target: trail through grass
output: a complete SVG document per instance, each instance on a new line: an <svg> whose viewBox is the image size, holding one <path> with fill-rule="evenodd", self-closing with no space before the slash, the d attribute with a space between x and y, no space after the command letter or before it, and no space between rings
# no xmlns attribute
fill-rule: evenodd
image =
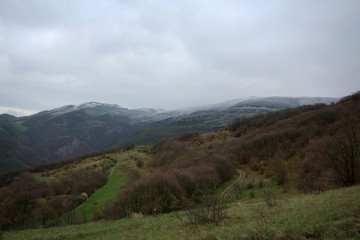
<svg viewBox="0 0 360 240"><path fill-rule="evenodd" d="M125 185L127 180L126 173L121 167L122 165L126 165L127 167L132 168L136 167L135 161L128 160L134 157L143 155L145 151L149 150L149 147L145 146L138 146L133 149L111 156L117 160L117 164L113 167L112 172L108 179L107 183L102 187L98 189L90 196L88 200L79 206L71 212L62 216L60 221L64 225L68 224L72 221L86 223L84 222L89 222L92 220L93 214L97 209L101 208L106 201L115 197L121 187ZM75 220L71 220L70 218L75 218Z"/></svg>
<svg viewBox="0 0 360 240"><path fill-rule="evenodd" d="M73 211L67 214L62 217L62 222L66 221L69 216L77 216L78 221L87 222L91 221L94 209L100 207L108 200L114 197L117 193L119 188L123 186L126 182L126 173L119 170L120 166L124 163L124 158L127 156L124 152L123 154L119 154L113 157L119 162L113 167L112 172L108 179L107 183L103 186L95 191L89 198L88 200L79 206Z"/></svg>

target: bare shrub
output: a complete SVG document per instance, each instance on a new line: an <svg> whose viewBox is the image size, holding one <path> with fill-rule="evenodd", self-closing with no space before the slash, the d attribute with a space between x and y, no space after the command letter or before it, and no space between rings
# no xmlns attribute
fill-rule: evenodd
<svg viewBox="0 0 360 240"><path fill-rule="evenodd" d="M138 160L137 158L136 165L138 168L142 168L144 164L144 162L140 157Z"/></svg>
<svg viewBox="0 0 360 240"><path fill-rule="evenodd" d="M226 208L222 201L222 199L216 196L217 197L208 197L205 201L200 204L194 204L196 203L190 201L184 208L184 211L187 217L188 221L192 224L197 224L211 222L218 222L222 220L222 219L226 217Z"/></svg>
<svg viewBox="0 0 360 240"><path fill-rule="evenodd" d="M185 191L174 176L168 173L157 170L139 179L128 186L118 199L115 205L120 208L120 215L124 216L131 212L141 212L145 214L150 214L170 212L173 206L178 205L186 195Z"/></svg>
<svg viewBox="0 0 360 240"><path fill-rule="evenodd" d="M132 182L133 182L139 179L140 179L141 175L140 171L136 169L132 170L130 170L129 174L128 172L128 177L131 183Z"/></svg>
<svg viewBox="0 0 360 240"><path fill-rule="evenodd" d="M198 132L187 132L185 133L184 133L176 137L176 140L186 142L186 141L190 141L198 139L200 137L200 133Z"/></svg>
<svg viewBox="0 0 360 240"><path fill-rule="evenodd" d="M196 190L197 188L197 187L195 183L196 176L191 172L187 171L184 169L183 169L175 172L175 176L180 185L183 187L186 192L188 196L192 196Z"/></svg>
<svg viewBox="0 0 360 240"><path fill-rule="evenodd" d="M272 207L276 205L277 204L276 201L275 193L274 192L270 190L265 189L263 190L264 194L264 199L267 205L267 206Z"/></svg>
<svg viewBox="0 0 360 240"><path fill-rule="evenodd" d="M248 182L247 185L247 189L251 189L255 187L253 182Z"/></svg>
<svg viewBox="0 0 360 240"><path fill-rule="evenodd" d="M264 223L268 224L268 222L266 218L265 217L264 213L260 208L260 206L257 207L257 208L250 206L249 208L256 213L257 213L257 214L260 218L260 219L264 221Z"/></svg>
<svg viewBox="0 0 360 240"><path fill-rule="evenodd" d="M326 142L328 146L322 153L324 157L336 173L340 181L345 185L350 186L355 184L359 182L360 177L359 173L360 167L360 140L359 127L358 123L354 120L345 119L338 128L336 135L332 137Z"/></svg>
<svg viewBox="0 0 360 240"><path fill-rule="evenodd" d="M263 178L262 177L258 180L257 184L257 188L262 189L264 184L263 182Z"/></svg>
<svg viewBox="0 0 360 240"><path fill-rule="evenodd" d="M217 155L213 155L215 156L212 156L214 162L216 162L215 167L216 170L222 182L225 182L229 180L235 175L236 171L235 169L228 159L222 156Z"/></svg>
<svg viewBox="0 0 360 240"><path fill-rule="evenodd" d="M355 101L359 101L360 99L360 91L356 91L356 92L348 96L346 96L340 99L341 102Z"/></svg>
<svg viewBox="0 0 360 240"><path fill-rule="evenodd" d="M250 198L254 198L255 196L255 195L254 191L250 191Z"/></svg>
<svg viewBox="0 0 360 240"><path fill-rule="evenodd" d="M99 207L96 205L92 205L92 219L90 220L95 221L97 221L103 219L105 216L104 209L100 207Z"/></svg>

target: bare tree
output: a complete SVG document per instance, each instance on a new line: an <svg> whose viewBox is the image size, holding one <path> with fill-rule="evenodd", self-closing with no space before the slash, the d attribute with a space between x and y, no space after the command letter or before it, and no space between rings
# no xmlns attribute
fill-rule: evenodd
<svg viewBox="0 0 360 240"><path fill-rule="evenodd" d="M343 123L343 125L337 133L329 142L327 149L324 153L326 158L337 174L337 175L342 182L348 186L353 185L358 181L359 174L360 156L360 136L356 122L352 121L348 121Z"/></svg>

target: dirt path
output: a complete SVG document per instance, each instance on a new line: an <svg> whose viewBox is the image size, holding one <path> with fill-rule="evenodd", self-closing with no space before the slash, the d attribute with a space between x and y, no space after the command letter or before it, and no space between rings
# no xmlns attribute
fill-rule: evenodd
<svg viewBox="0 0 360 240"><path fill-rule="evenodd" d="M241 170L237 169L237 172L240 174L238 179L235 181L220 194L220 197L225 198L230 191L234 188L234 186L240 182L245 178L246 174Z"/></svg>

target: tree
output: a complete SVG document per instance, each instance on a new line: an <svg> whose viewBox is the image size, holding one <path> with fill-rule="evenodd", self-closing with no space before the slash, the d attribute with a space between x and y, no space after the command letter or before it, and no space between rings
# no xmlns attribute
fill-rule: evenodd
<svg viewBox="0 0 360 240"><path fill-rule="evenodd" d="M350 120L350 121L343 122L341 127L337 133L330 139L328 144L327 149L324 153L325 158L330 164L330 166L336 171L337 175L341 182L348 186L353 185L358 182L359 178L360 152L360 136L356 122Z"/></svg>
<svg viewBox="0 0 360 240"><path fill-rule="evenodd" d="M49 201L48 206L48 207L56 213L59 218L64 212L64 201L63 197L59 196L56 196Z"/></svg>
<svg viewBox="0 0 360 240"><path fill-rule="evenodd" d="M37 213L40 218L42 224L45 228L47 225L49 220L52 220L56 218L57 217L57 213L47 204L45 204L37 210Z"/></svg>

